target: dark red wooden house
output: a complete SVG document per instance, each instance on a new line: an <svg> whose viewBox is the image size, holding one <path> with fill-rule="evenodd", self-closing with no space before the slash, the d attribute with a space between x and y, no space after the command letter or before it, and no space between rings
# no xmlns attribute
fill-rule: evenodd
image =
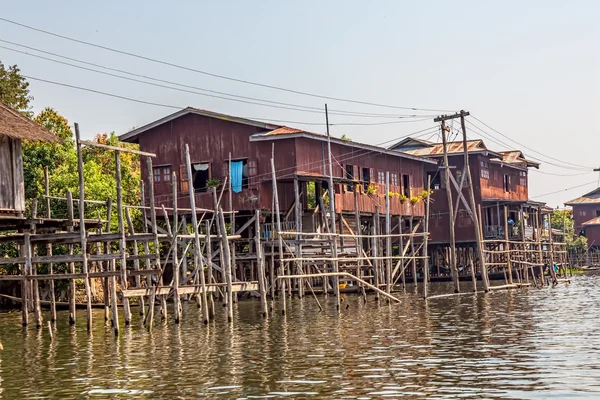
<svg viewBox="0 0 600 400"><path fill-rule="evenodd" d="M232 204L228 203L228 186L222 208L237 210L240 224L256 210L271 210L273 201L271 159L273 153L278 185L280 211L287 216L295 203L294 180L298 179L301 195L302 209L307 211L315 206L315 197L327 188L328 166L327 136L298 129L187 107L182 110L122 135L119 140L140 144L140 150L155 153L153 177L156 205L170 206L172 202L172 171L176 172L179 188L179 207L189 207L189 189L195 190L196 207L213 209L214 203L208 186L223 184L229 175L229 159L241 174L232 189ZM416 199L424 192L425 166L435 170L436 162L422 157L375 146L335 138L331 138L336 213L355 216L355 200L361 215L372 215L378 206L382 216L385 212L384 201L386 172L390 173L390 190L393 194L389 212L395 216L424 217L424 203ZM185 144L189 144L193 173L193 188L188 187L185 163ZM308 219L303 225L305 232L316 228ZM143 168L144 179L147 171Z"/></svg>
<svg viewBox="0 0 600 400"><path fill-rule="evenodd" d="M600 248L600 187L590 192L570 201L565 203L566 206L571 206L573 211L574 228L576 234L582 234L586 236L589 246L596 248Z"/></svg>

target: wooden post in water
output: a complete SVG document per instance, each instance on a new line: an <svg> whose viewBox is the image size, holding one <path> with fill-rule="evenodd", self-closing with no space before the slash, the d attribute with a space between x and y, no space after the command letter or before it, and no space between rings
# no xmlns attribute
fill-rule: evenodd
<svg viewBox="0 0 600 400"><path fill-rule="evenodd" d="M191 218L194 231L194 245L196 269L200 276L202 306L204 323L207 324L209 320L209 316L207 298L207 290L203 266L203 257L201 251L195 202L195 195L190 157L189 147L186 143L185 150L186 164L187 170L189 190L191 214ZM226 237L227 233L223 223L221 235Z"/></svg>
<svg viewBox="0 0 600 400"><path fill-rule="evenodd" d="M409 239L410 240L411 254L412 258L411 261L413 278L413 282L416 289L417 281L417 277L416 254L414 241L413 222L413 218L412 214L409 218L409 230L411 233L411 235Z"/></svg>
<svg viewBox="0 0 600 400"><path fill-rule="evenodd" d="M173 205L172 216L173 220L172 235L172 254L173 278L174 320L177 325L180 321L181 305L180 301L179 286L180 272L178 252L178 240L177 238L179 229L178 212L178 202L177 177L175 172L173 170L171 178L172 187Z"/></svg>
<svg viewBox="0 0 600 400"><path fill-rule="evenodd" d="M212 257L213 259L212 251L211 230L212 226L211 221L205 221L206 239L205 246L206 250L208 263L208 283L212 284L214 279L213 274L213 264ZM213 319L215 315L215 309L214 298L212 292L207 293L209 305L209 318Z"/></svg>
<svg viewBox="0 0 600 400"><path fill-rule="evenodd" d="M222 267L225 273L227 282L227 316L228 322L233 322L233 302L232 279L232 269L231 262L232 262L229 243L228 241L226 228L225 224L224 213L221 207L219 207L219 211L217 216L219 225L221 226L221 241L223 245L224 253L224 264ZM206 301L204 298L204 302Z"/></svg>
<svg viewBox="0 0 600 400"><path fill-rule="evenodd" d="M158 236L154 191L153 174L152 161L151 157L146 157L148 181L148 189L150 213L152 233L154 238L155 265L157 269L161 270L160 250ZM156 292L155 288L159 285L162 280L162 272L160 272L155 285L154 285L149 301L149 307L151 307L149 318L150 318L148 327L151 331L154 315L154 304ZM161 307L162 317L166 319L166 299L161 295Z"/></svg>
<svg viewBox="0 0 600 400"><path fill-rule="evenodd" d="M279 248L279 275L281 276L285 275L283 259L283 240L281 234L281 219L277 187L276 175L275 168L274 159L272 156L271 161L273 194L274 198L275 206L275 211L277 222L277 232ZM280 291L282 311L282 315L285 315L286 309L286 291L285 293L286 282L283 278L280 281Z"/></svg>
<svg viewBox="0 0 600 400"><path fill-rule="evenodd" d="M297 176L294 179L295 207L295 213L296 231L300 233L302 232L302 223L303 209L301 201L299 186L299 182ZM302 244L301 242L303 238L300 234L296 234L296 257L302 259ZM304 295L304 280L299 278L298 291L298 295L301 299ZM299 275L302 275L304 273L303 260L295 262L299 270ZM258 221L258 214L256 217ZM257 227L258 230L258 224Z"/></svg>
<svg viewBox="0 0 600 400"><path fill-rule="evenodd" d="M68 294L69 304L69 321L72 326L76 323L76 309L75 296L76 292L75 281L76 280L72 279L69 282L69 290ZM74 215L74 211L72 193L67 189L66 199L67 197L67 212L69 221L67 229L68 233L73 231ZM74 262L68 262L68 271L71 275L75 273L75 269ZM74 248L73 244L68 244L67 247L69 256L74 254Z"/></svg>
<svg viewBox="0 0 600 400"><path fill-rule="evenodd" d="M134 263L133 265L134 271L140 271L139 253L138 242L134 239L133 244ZM126 218L130 235L135 235L135 230L132 219L130 213L129 208L125 209ZM145 306L143 296L139 296L139 307L140 309L139 314L144 317L145 313ZM141 279L139 274L136 274L134 280L136 288L141 288Z"/></svg>
<svg viewBox="0 0 600 400"><path fill-rule="evenodd" d="M49 196L50 195L49 184L49 173L48 168L46 165L44 168L44 172L46 203L46 218L51 220L51 204ZM49 281L50 292L51 322L56 322L56 305L55 290L54 279ZM53 256L53 249L52 244L48 243L46 246L46 250L47 256ZM51 261L49 264L49 274L53 276L53 264Z"/></svg>
<svg viewBox="0 0 600 400"><path fill-rule="evenodd" d="M36 326L38 329L42 328L43 323L43 319L41 311L40 297L39 290L39 281L36 279L31 281L32 294L33 302L33 309L36 322ZM37 215L38 201L36 197L32 202L32 219L36 220L38 216ZM37 263L32 263L30 258L29 269L29 274L33 275L37 275ZM30 249L29 254L33 257L37 257L37 249L36 245L30 245ZM32 234L36 233L36 224L35 222L31 224L31 228L30 230Z"/></svg>
<svg viewBox="0 0 600 400"><path fill-rule="evenodd" d="M259 220L260 212L257 208L255 211L255 243L257 259L258 275L259 287L261 306L261 313L263 317L267 317L268 309L266 297L266 286L265 269L265 265L262 246L260 239L260 224ZM305 272L301 271L301 275Z"/></svg>
<svg viewBox="0 0 600 400"><path fill-rule="evenodd" d="M358 185L354 184L354 201L355 223L356 227L355 238L356 254L357 258L362 258L363 255L362 239L361 222L359 207L358 196ZM362 278L362 268L363 266L362 259L358 259L357 262L357 273L356 275L359 279ZM360 288L364 299L366 302L366 292L363 283L357 282ZM356 181L357 177L353 177Z"/></svg>
<svg viewBox="0 0 600 400"><path fill-rule="evenodd" d="M379 249L379 242L378 238L379 230L379 209L377 204L375 204L376 213L373 217L373 226L372 230L373 234L372 241L372 253L374 258L373 260L374 280L376 288L380 288L380 270ZM375 299L380 299L379 292L375 292Z"/></svg>
<svg viewBox="0 0 600 400"><path fill-rule="evenodd" d="M512 269L511 260L511 256L509 236L508 213L508 209L507 205L504 205L504 223L505 237L505 241L504 245L506 246L505 250L507 266L508 278L508 284L512 285L513 283Z"/></svg>
<svg viewBox="0 0 600 400"><path fill-rule="evenodd" d="M431 176L428 176L427 193L426 201L425 222L423 242L423 249L425 256L423 266L424 270L423 285L423 294L424 298L428 297L429 271L428 246L429 224L430 205L431 183ZM399 250L402 251L402 249Z"/></svg>
<svg viewBox="0 0 600 400"><path fill-rule="evenodd" d="M553 243L552 232L552 218L551 214L548 214L548 224L549 240L550 266L551 276L553 281L553 285L557 285L558 283L556 272L554 269L555 261L554 247Z"/></svg>
<svg viewBox="0 0 600 400"><path fill-rule="evenodd" d="M385 171L385 205L386 209L385 220L386 242L386 257L385 264L386 270L385 274L386 282L386 292L391 293L393 281L392 276L392 249L391 226L390 202L389 171Z"/></svg>
<svg viewBox="0 0 600 400"><path fill-rule="evenodd" d="M118 226L120 239L119 243L121 276L121 288L123 296L124 321L126 326L130 325L131 321L131 314L129 298L124 294L128 287L126 254L127 248L125 233L125 228L123 210L122 180L121 177L121 162L120 151L115 151L116 167L117 202L118 216Z"/></svg>
<svg viewBox="0 0 600 400"><path fill-rule="evenodd" d="M87 330L92 331L92 313L91 300L90 281L88 268L87 247L87 241L85 225L85 195L84 182L83 159L81 148L80 136L78 123L75 123L76 145L78 160L79 190L79 206L80 238L82 261L82 271L85 275L84 282L86 295L87 309Z"/></svg>
<svg viewBox="0 0 600 400"><path fill-rule="evenodd" d="M21 247L21 256L25 257L25 262L21 266L22 279L21 283L22 307L22 325L27 326L29 322L28 293L28 282L27 278L29 274L29 264L31 263L30 246L30 234L26 232L24 235L24 243Z"/></svg>
<svg viewBox="0 0 600 400"><path fill-rule="evenodd" d="M336 274L339 272L338 251L338 239L336 235L335 193L333 183L332 156L328 117L327 104L325 104L327 139L329 166L329 187L330 207L331 229L333 244L332 252L333 262L333 270ZM334 284L334 294L336 297L336 306L338 310L340 310L341 298L340 300L339 275L333 276Z"/></svg>

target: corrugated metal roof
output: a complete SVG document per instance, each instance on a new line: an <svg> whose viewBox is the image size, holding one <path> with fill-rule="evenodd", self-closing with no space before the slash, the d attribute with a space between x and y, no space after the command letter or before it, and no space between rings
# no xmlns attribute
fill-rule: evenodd
<svg viewBox="0 0 600 400"><path fill-rule="evenodd" d="M431 147L427 147L411 150L404 151L407 153L418 156L439 156L443 155L444 151L443 143L436 143L429 146ZM489 151L482 140L469 140L467 143L467 150L469 153ZM464 153L463 141L457 142L447 142L447 150L448 154L459 153Z"/></svg>
<svg viewBox="0 0 600 400"><path fill-rule="evenodd" d="M254 141L280 139L299 137L303 137L311 139L323 140L327 140L327 136L319 133L315 133L288 127L280 127L269 132L257 133L251 136L249 140ZM437 164L437 162L420 156L388 149L383 147L347 140L331 137L331 142L334 143L357 148L366 149L371 151L414 160L431 164Z"/></svg>
<svg viewBox="0 0 600 400"><path fill-rule="evenodd" d="M61 139L15 110L0 101L0 134L18 139L34 141L51 142L61 142Z"/></svg>
<svg viewBox="0 0 600 400"><path fill-rule="evenodd" d="M246 118L233 116L193 107L188 107L183 109L165 117L138 128L119 136L119 141L130 142L134 142L139 135L157 126L158 126L187 114L195 114L218 119L249 125L272 130L281 127L281 125L264 122Z"/></svg>
<svg viewBox="0 0 600 400"><path fill-rule="evenodd" d="M593 204L600 203L600 188L598 188L582 196L570 201L565 203L565 205L569 206L587 204Z"/></svg>
<svg viewBox="0 0 600 400"><path fill-rule="evenodd" d="M583 223L582 226L600 225L600 217L597 217Z"/></svg>
<svg viewBox="0 0 600 400"><path fill-rule="evenodd" d="M512 150L510 151L506 151L500 152L502 155L502 162L509 164L513 164L525 166L539 167L539 163L526 159L523 154L520 150Z"/></svg>
<svg viewBox="0 0 600 400"><path fill-rule="evenodd" d="M283 135L303 132L304 131L298 129L285 126L284 126L263 134L262 135L266 136Z"/></svg>

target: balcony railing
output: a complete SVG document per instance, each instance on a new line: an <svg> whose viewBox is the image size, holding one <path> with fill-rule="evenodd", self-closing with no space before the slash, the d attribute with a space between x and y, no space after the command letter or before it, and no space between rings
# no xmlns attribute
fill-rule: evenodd
<svg viewBox="0 0 600 400"><path fill-rule="evenodd" d="M262 238L269 240L274 240L278 239L277 228L277 224L266 223L268 224L262 224ZM283 232L296 232L296 225L295 221L289 221L287 222L281 222L281 228ZM285 235L281 236L285 239L293 239L294 235Z"/></svg>

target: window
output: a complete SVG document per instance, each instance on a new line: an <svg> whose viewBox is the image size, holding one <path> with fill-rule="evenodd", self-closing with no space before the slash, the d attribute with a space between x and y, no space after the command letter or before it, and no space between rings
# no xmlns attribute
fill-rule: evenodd
<svg viewBox="0 0 600 400"><path fill-rule="evenodd" d="M208 191L207 183L210 178L210 163L193 163L192 166L192 179L193 187L195 192L204 192Z"/></svg>
<svg viewBox="0 0 600 400"><path fill-rule="evenodd" d="M248 163L248 175L251 177L258 175L258 169L257 160L249 160Z"/></svg>
<svg viewBox="0 0 600 400"><path fill-rule="evenodd" d="M526 187L527 185L527 172L525 171L519 171L520 181L519 180L520 186Z"/></svg>
<svg viewBox="0 0 600 400"><path fill-rule="evenodd" d="M154 182L160 182L161 180L161 173L162 167L154 167L153 170L153 178Z"/></svg>
<svg viewBox="0 0 600 400"><path fill-rule="evenodd" d="M381 184L385 184L385 171L378 171L378 182Z"/></svg>
<svg viewBox="0 0 600 400"><path fill-rule="evenodd" d="M596 210L596 217L600 217L600 210Z"/></svg>
<svg viewBox="0 0 600 400"><path fill-rule="evenodd" d="M489 168L489 163L485 161L481 161L480 164L481 167L484 168Z"/></svg>
<svg viewBox="0 0 600 400"><path fill-rule="evenodd" d="M171 180L171 167L169 166L164 166L163 168L162 166L163 181L168 182L172 181Z"/></svg>
<svg viewBox="0 0 600 400"><path fill-rule="evenodd" d="M370 183L371 177L370 169L368 168L362 168L363 185L365 192L368 188Z"/></svg>
<svg viewBox="0 0 600 400"><path fill-rule="evenodd" d="M355 180L354 175L354 166L352 165L346 165L345 168L345 178L348 180ZM352 183L348 183L346 186L346 190L348 191L352 191L353 189L353 185Z"/></svg>
<svg viewBox="0 0 600 400"><path fill-rule="evenodd" d="M504 188L505 192L510 192L510 175L505 174L504 177Z"/></svg>
<svg viewBox="0 0 600 400"><path fill-rule="evenodd" d="M395 173L391 173L390 178L390 184L393 186L399 186L398 176L399 175Z"/></svg>
<svg viewBox="0 0 600 400"><path fill-rule="evenodd" d="M409 197L410 197L411 193L410 180L410 176L408 175L403 174L402 177L402 187L404 196Z"/></svg>
<svg viewBox="0 0 600 400"><path fill-rule="evenodd" d="M431 183L431 189L435 190L439 190L441 187L441 178L439 173L437 172L428 172L427 175Z"/></svg>
<svg viewBox="0 0 600 400"><path fill-rule="evenodd" d="M481 178L489 180L490 178L489 170L485 169L482 169L481 172Z"/></svg>
<svg viewBox="0 0 600 400"><path fill-rule="evenodd" d="M586 216L586 211L580 211L580 216Z"/></svg>

